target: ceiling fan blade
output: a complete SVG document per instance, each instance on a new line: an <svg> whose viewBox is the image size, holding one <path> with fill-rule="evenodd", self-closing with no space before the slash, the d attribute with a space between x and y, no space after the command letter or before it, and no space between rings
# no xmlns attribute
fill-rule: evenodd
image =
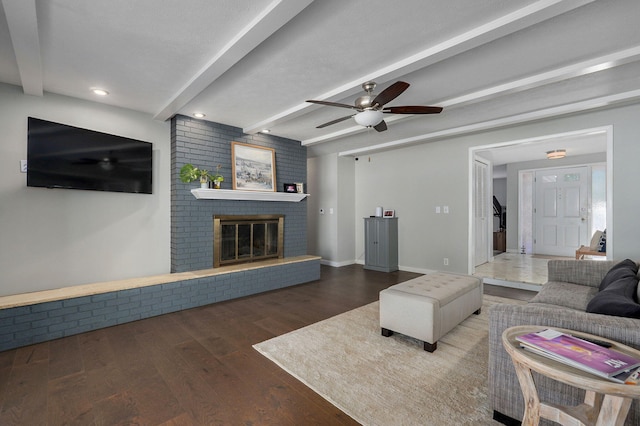
<svg viewBox="0 0 640 426"><path fill-rule="evenodd" d="M440 113L443 109L442 107L428 106L397 106L393 107L388 107L383 110L384 113L405 114L435 114Z"/></svg>
<svg viewBox="0 0 640 426"><path fill-rule="evenodd" d="M398 81L390 86L384 90L372 101L371 106L382 106L394 99L406 90L410 85L409 83Z"/></svg>
<svg viewBox="0 0 640 426"><path fill-rule="evenodd" d="M374 129L379 132L385 131L387 130L387 126L385 121L383 119L380 123L375 126L373 126Z"/></svg>
<svg viewBox="0 0 640 426"><path fill-rule="evenodd" d="M306 102L312 103L329 106L339 107L353 109L360 110L360 108L352 105L350 105L339 103L326 101L312 100L307 100Z"/></svg>
<svg viewBox="0 0 640 426"><path fill-rule="evenodd" d="M331 121L320 125L315 128L322 128L341 122L353 117L353 115L349 115L349 116L342 117Z"/></svg>

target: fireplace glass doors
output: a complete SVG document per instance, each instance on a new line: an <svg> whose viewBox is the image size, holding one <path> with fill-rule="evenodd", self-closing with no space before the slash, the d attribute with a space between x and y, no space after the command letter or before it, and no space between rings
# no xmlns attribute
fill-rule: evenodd
<svg viewBox="0 0 640 426"><path fill-rule="evenodd" d="M283 258L283 215L263 215L241 216L232 215L230 216L214 216L214 267L230 264L249 262L271 258Z"/></svg>

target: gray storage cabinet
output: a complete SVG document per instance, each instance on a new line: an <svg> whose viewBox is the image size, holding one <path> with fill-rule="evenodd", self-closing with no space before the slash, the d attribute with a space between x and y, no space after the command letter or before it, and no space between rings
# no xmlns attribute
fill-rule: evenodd
<svg viewBox="0 0 640 426"><path fill-rule="evenodd" d="M374 218L365 218L365 269L387 272L398 271L398 222L397 218L384 218L376 217Z"/></svg>

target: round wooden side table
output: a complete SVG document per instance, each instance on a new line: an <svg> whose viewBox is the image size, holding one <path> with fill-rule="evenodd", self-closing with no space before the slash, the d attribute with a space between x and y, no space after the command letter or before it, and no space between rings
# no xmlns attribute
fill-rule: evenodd
<svg viewBox="0 0 640 426"><path fill-rule="evenodd" d="M546 418L566 426L571 425L623 426L633 400L640 397L640 386L619 384L520 348L516 337L528 333L541 331L550 327L536 326L517 326L506 329L502 335L502 341L513 362L521 387L525 402L525 410L522 426L538 425L540 418ZM541 402L531 373L532 371L586 391L584 403L576 406L563 406ZM615 350L640 358L640 351L599 336L552 327L553 329L580 337L596 339L610 342Z"/></svg>

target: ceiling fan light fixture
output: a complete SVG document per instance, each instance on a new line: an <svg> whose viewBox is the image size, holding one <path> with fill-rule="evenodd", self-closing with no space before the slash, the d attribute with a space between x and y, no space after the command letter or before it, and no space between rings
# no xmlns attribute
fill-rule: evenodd
<svg viewBox="0 0 640 426"><path fill-rule="evenodd" d="M355 121L360 125L367 127L372 127L378 125L383 119L383 115L382 111L374 110L366 110L359 113L354 116Z"/></svg>
<svg viewBox="0 0 640 426"><path fill-rule="evenodd" d="M357 124L369 128L373 127L378 132L382 132L387 130L387 125L383 118L383 113L400 114L437 114L442 111L442 107L428 106L398 106L386 107L385 105L392 101L405 91L410 86L409 83L398 81L385 89L378 95L374 95L373 91L376 85L375 82L369 81L362 84L362 88L367 93L357 98L354 105L322 100L307 100L307 102L322 105L351 109L359 112L324 123L316 127L319 129L353 118Z"/></svg>
<svg viewBox="0 0 640 426"><path fill-rule="evenodd" d="M546 152L547 158L552 160L553 159L560 159L565 157L566 155L566 150L564 149L557 149L559 150L554 150Z"/></svg>

